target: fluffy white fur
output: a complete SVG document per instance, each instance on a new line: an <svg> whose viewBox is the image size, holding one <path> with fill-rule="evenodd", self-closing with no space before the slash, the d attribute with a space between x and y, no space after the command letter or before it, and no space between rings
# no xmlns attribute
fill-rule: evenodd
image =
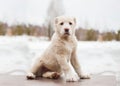
<svg viewBox="0 0 120 86"><path fill-rule="evenodd" d="M75 33L76 19L72 17L71 17L60 16L55 18L54 25L55 33L54 33L52 38L51 43L47 49L44 52L36 61L30 71L27 76L28 79L32 79L36 77L37 76L41 76L47 78L52 78L56 79L57 78L63 73L64 73L66 81L77 81L81 78L83 79L87 79L90 77L86 75L83 75L81 72L81 68L79 62L78 62L76 53L77 47L77 40L75 36ZM72 72L72 70L70 66L69 67L69 62L72 65L76 73Z"/></svg>

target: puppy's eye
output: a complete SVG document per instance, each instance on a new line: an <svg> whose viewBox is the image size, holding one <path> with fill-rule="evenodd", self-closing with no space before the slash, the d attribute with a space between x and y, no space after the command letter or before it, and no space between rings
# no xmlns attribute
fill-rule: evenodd
<svg viewBox="0 0 120 86"><path fill-rule="evenodd" d="M69 25L72 25L72 22L69 22Z"/></svg>
<svg viewBox="0 0 120 86"><path fill-rule="evenodd" d="M63 25L65 23L61 22L60 25Z"/></svg>

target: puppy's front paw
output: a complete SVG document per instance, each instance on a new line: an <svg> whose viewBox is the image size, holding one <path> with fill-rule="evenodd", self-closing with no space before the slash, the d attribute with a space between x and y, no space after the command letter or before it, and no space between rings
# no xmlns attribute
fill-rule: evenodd
<svg viewBox="0 0 120 86"><path fill-rule="evenodd" d="M83 79L90 79L90 75L81 75L80 78Z"/></svg>
<svg viewBox="0 0 120 86"><path fill-rule="evenodd" d="M72 73L68 73L66 76L66 81L70 82L74 82L79 80L80 79L77 74Z"/></svg>
<svg viewBox="0 0 120 86"><path fill-rule="evenodd" d="M29 79L35 79L35 75L34 74L30 72L30 73L27 74L26 78Z"/></svg>

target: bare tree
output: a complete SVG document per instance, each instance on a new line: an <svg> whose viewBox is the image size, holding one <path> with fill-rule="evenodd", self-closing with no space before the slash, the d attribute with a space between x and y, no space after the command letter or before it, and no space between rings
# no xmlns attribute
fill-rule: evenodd
<svg viewBox="0 0 120 86"><path fill-rule="evenodd" d="M50 4L47 11L47 16L45 21L45 25L48 29L48 36L51 40L51 37L54 31L53 30L53 21L55 17L65 14L64 13L63 0L51 0Z"/></svg>

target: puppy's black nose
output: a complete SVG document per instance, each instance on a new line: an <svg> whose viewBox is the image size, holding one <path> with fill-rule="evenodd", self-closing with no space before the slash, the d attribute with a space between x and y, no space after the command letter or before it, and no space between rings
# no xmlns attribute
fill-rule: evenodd
<svg viewBox="0 0 120 86"><path fill-rule="evenodd" d="M65 31L67 34L69 31L69 29L66 28Z"/></svg>

